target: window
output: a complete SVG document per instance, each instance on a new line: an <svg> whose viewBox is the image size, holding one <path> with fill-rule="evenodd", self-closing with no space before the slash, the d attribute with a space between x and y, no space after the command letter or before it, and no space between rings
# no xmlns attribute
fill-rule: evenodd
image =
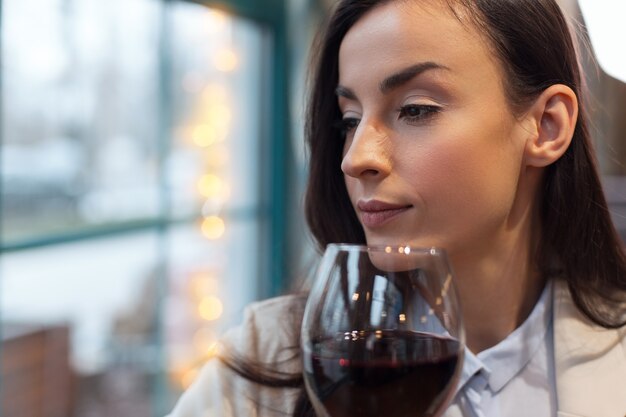
<svg viewBox="0 0 626 417"><path fill-rule="evenodd" d="M40 353L23 358L24 368L2 368L2 409L7 414L43 409L63 415L163 415L193 377L197 365L211 355L213 343L223 328L239 321L243 305L270 292L272 261L266 248L277 246L276 196L285 190L276 189L276 173L268 165L280 150L273 140L282 134L270 109L280 112L271 83L276 75L276 29L191 2L146 0L2 0L2 113L0 186L0 308L3 361L13 363L27 344ZM28 376L51 367L61 370L39 384ZM18 390L29 395L11 395Z"/></svg>

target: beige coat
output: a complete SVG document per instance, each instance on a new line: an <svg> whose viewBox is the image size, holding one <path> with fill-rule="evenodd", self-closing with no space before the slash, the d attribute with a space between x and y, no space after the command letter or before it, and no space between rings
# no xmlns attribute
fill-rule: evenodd
<svg viewBox="0 0 626 417"><path fill-rule="evenodd" d="M557 284L554 293L554 336L558 410L557 417L626 417L626 327L616 330L609 330L593 325L576 310L565 284ZM181 397L170 417L269 417L288 416L298 395L298 390L260 387L235 376L216 360L207 363L196 381ZM302 315L304 298L286 295L251 305L246 311L243 324L225 335L223 349L245 352L248 357L266 363L284 360L279 369L286 372L300 373L301 369L299 357L292 358L298 349L293 330L293 320L298 320Z"/></svg>
<svg viewBox="0 0 626 417"><path fill-rule="evenodd" d="M554 314L554 337L557 392L558 417L626 417L626 326L613 330L604 329L589 322L576 308L565 285L560 284L555 287Z"/></svg>

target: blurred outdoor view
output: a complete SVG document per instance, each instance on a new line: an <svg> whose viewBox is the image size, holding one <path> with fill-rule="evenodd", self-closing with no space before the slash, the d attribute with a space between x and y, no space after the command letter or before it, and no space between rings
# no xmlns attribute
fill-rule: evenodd
<svg viewBox="0 0 626 417"><path fill-rule="evenodd" d="M194 376L199 365L210 356L214 341L224 326L238 322L243 305L258 297L269 270L262 261L268 218L266 176L268 128L265 110L272 101L269 95L271 34L259 24L190 2L146 0L2 0L2 97L0 233L3 251L0 274L0 312L2 323L1 416L146 416L163 414Z"/></svg>

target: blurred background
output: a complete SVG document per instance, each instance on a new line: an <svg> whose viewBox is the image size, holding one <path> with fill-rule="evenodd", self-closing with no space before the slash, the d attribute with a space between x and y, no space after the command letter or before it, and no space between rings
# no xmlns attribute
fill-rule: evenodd
<svg viewBox="0 0 626 417"><path fill-rule="evenodd" d="M0 0L0 357L0 417L45 417L164 416L194 378L201 364L212 356L218 335L240 321L243 308L247 303L293 290L314 271L316 255L302 216L302 196L307 170L302 135L306 75L310 41L334 0ZM626 238L626 60L622 50L626 36L617 17L626 15L625 3L564 0L560 2L578 28L600 167L614 220Z"/></svg>

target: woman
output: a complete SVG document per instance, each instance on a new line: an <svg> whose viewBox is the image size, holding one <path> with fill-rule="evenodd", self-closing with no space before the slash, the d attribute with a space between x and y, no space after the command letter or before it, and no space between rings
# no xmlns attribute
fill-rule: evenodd
<svg viewBox="0 0 626 417"><path fill-rule="evenodd" d="M450 255L462 304L469 350L457 393L444 416L551 416L624 417L626 407L626 259L609 216L594 163L581 102L581 81L574 47L565 21L554 0L341 0L320 43L307 122L307 134L311 165L306 207L308 223L321 248L333 242L445 247ZM171 416L236 415L314 415L301 385L298 332L305 297L288 296L253 305L248 312L243 326L225 337L222 360L208 363L197 382L183 396Z"/></svg>

